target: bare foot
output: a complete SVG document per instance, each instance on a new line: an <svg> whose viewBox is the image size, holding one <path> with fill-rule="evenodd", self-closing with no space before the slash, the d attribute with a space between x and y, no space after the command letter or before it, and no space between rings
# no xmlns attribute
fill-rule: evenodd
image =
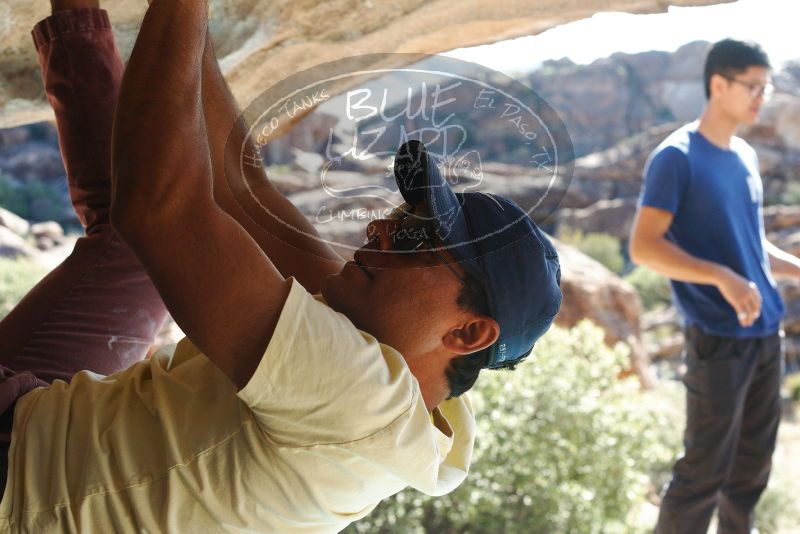
<svg viewBox="0 0 800 534"><path fill-rule="evenodd" d="M99 0L51 0L51 7L52 13L79 8L99 8Z"/></svg>

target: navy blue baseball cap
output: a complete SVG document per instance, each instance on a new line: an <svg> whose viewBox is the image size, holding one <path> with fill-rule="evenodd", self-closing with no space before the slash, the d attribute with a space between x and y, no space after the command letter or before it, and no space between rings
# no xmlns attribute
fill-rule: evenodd
<svg viewBox="0 0 800 534"><path fill-rule="evenodd" d="M499 338L490 348L486 368L495 369L513 365L529 355L538 339L549 329L561 305L560 268L558 254L548 238L525 212L511 200L499 195L477 192L455 193L443 178L435 161L421 141L412 140L403 144L395 154L394 175L403 198L412 206L425 201L439 238L469 274L483 284L492 317L500 326Z"/></svg>

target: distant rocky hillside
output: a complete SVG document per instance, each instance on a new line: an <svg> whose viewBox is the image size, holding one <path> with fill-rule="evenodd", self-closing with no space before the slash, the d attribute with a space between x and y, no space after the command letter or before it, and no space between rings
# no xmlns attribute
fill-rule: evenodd
<svg viewBox="0 0 800 534"><path fill-rule="evenodd" d="M648 153L675 127L698 116L704 103L700 66L709 43L692 42L673 52L618 53L587 65L576 65L569 60L549 61L521 81L534 89L558 114L566 125L576 156L572 182L562 181L552 184L530 179L531 174L513 154L519 147L517 141L500 135L492 122L477 119L469 134L469 147L478 150L482 159L486 189L504 192L524 203L528 197L539 196L543 187L554 186L556 194L550 196L549 202L561 202L560 208L586 208L599 200L635 197L639 190L641 169ZM766 203L783 203L800 200L797 168L800 161L800 63L793 63L775 75L777 94L765 107L759 125L741 133L758 149L765 184ZM7 184L40 180L60 189L63 199L66 195L54 128L45 123L0 131L0 173ZM284 137L274 140L264 148L265 158L270 164L282 167L272 174L290 191L318 188L319 180L315 174L324 161L309 155L324 153L329 132L336 129L337 118L314 111ZM470 99L457 99L447 109L471 118ZM35 219L52 218L66 222L59 214L40 214L44 207L29 206L28 215ZM373 161L368 164L340 170L372 173L386 161ZM376 143L370 150L391 151L395 147L389 141ZM424 126L420 118L405 121L407 129ZM502 89L504 81L493 80ZM293 172L284 172L287 164Z"/></svg>
<svg viewBox="0 0 800 534"><path fill-rule="evenodd" d="M11 129L0 130L0 206L32 221L54 220L67 224L78 223L69 203L67 186L57 140L56 130L53 124L45 122Z"/></svg>
<svg viewBox="0 0 800 534"><path fill-rule="evenodd" d="M640 134L654 126L671 122L689 122L699 115L705 103L705 97L702 78L703 62L710 43L697 41L684 45L674 52L653 51L636 54L617 53L587 65L576 65L567 59L546 62L540 69L528 75L525 81L560 113L570 132L577 157L609 148L623 139ZM773 76L777 92L796 96L800 95L800 63L791 63ZM772 119L768 116L765 120L768 124Z"/></svg>
<svg viewBox="0 0 800 534"><path fill-rule="evenodd" d="M673 53L654 51L637 54L615 54L587 65L575 65L570 60L550 61L526 78L530 86L560 112L571 134L577 157L608 148L621 140L660 124L676 121L688 121L698 116L705 102L702 83L702 64L709 45L705 42L693 42L682 47Z"/></svg>
<svg viewBox="0 0 800 534"><path fill-rule="evenodd" d="M568 60L550 61L521 80L534 89L558 114L566 125L576 157L570 183L568 168L557 183L551 184L533 178L531 169L520 164L515 152L521 148L517 139L499 132L496 123L476 114L470 98L459 98L458 88L449 94L455 100L446 108L457 115L472 118L472 125L467 121L469 149L477 149L482 157L484 189L507 194L522 204L541 195L545 187L553 188L546 202L560 202L560 208L576 209L588 207L600 200L635 198L639 191L641 174L646 157L659 142L677 127L698 117L705 103L702 79L702 62L709 45L705 42L692 42L673 52L618 53L587 65L577 65ZM769 205L800 201L800 95L800 63L792 63L774 75L777 93L764 107L759 124L740 133L758 149L765 186L765 200ZM272 164L293 166L291 191L304 182L308 188L317 188L319 181L314 173L323 162L320 158L316 168L308 168L306 154L323 154L330 130L335 130L336 117L314 112L297 125L288 135L274 141L266 147L267 158ZM402 123L408 131L426 127L425 117L415 117ZM391 142L379 139L370 149L378 152L391 151ZM501 89L509 82L494 78L493 83ZM386 115L398 113L399 104Z"/></svg>

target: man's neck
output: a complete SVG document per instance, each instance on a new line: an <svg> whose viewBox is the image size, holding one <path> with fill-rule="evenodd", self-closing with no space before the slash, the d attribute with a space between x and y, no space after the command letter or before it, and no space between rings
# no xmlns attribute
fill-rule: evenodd
<svg viewBox="0 0 800 534"><path fill-rule="evenodd" d="M449 359L443 356L435 357L432 353L425 356L417 358L412 357L405 359L410 371L416 377L424 401L428 412L432 412L436 407L448 397L449 391L445 377L445 372Z"/></svg>
<svg viewBox="0 0 800 534"><path fill-rule="evenodd" d="M713 144L723 149L729 149L731 140L739 125L739 123L723 112L710 104L704 111L699 122L698 131L709 141Z"/></svg>

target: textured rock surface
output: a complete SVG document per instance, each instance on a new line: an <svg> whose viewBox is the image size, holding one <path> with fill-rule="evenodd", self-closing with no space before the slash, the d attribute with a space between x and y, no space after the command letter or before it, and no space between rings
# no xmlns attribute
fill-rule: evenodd
<svg viewBox="0 0 800 534"><path fill-rule="evenodd" d="M698 41L683 46L674 53L655 51L633 54L617 53L588 65L574 65L568 59L545 63L543 71L552 70L553 76L542 76L540 72L533 73L529 80L532 88L560 113L573 139L576 155L580 156L607 148L621 139L637 134L653 125L671 121L688 121L697 117L705 102L702 83L702 71L704 58L710 43Z"/></svg>
<svg viewBox="0 0 800 534"><path fill-rule="evenodd" d="M31 225L30 232L36 243L36 247L40 250L48 250L59 244L63 243L64 239L64 230L56 221L46 221Z"/></svg>
<svg viewBox="0 0 800 534"><path fill-rule="evenodd" d="M619 341L627 343L631 349L631 370L636 373L644 387L651 387L656 384L649 368L650 360L641 340L640 318L642 314L641 298L632 286L607 269L603 265L570 246L554 240L559 255L562 268L562 284L563 300L562 307L556 318L556 324L565 327L573 326L583 319L589 318L604 330L606 343L613 344Z"/></svg>
<svg viewBox="0 0 800 534"><path fill-rule="evenodd" d="M27 243L27 241L10 229L4 226L0 226L0 257L8 258L29 257L35 257L37 254L37 250Z"/></svg>
<svg viewBox="0 0 800 534"><path fill-rule="evenodd" d="M4 208L0 207L0 225L7 228L16 234L22 236L26 235L30 231L30 226L29 222Z"/></svg>
<svg viewBox="0 0 800 534"><path fill-rule="evenodd" d="M433 53L541 32L556 25L590 16L599 11L653 12L666 10L667 5L700 5L720 3L720 0L544 0L534 2L523 0L501 0L489 3L476 0L462 0L456 3L444 0L388 2L373 0L334 0L330 2L311 0L212 0L210 28L225 70L238 99L245 104L278 80L307 67L341 57L380 52L412 52ZM38 121L52 116L44 100L29 31L33 24L48 14L48 3L8 0L0 4L0 41L4 46L0 58L0 128ZM146 5L145 1L110 0L104 3L112 18L119 47L125 58L129 54Z"/></svg>
<svg viewBox="0 0 800 534"><path fill-rule="evenodd" d="M800 151L800 100L796 96L792 96L785 94L778 94L770 103L770 105L764 107L764 111L760 117L760 123L767 125L772 129L771 136L780 140L783 148L793 151Z"/></svg>
<svg viewBox="0 0 800 534"><path fill-rule="evenodd" d="M767 235L768 240L782 250L798 256L800 256L800 229L796 227L785 230L779 232L771 233Z"/></svg>
<svg viewBox="0 0 800 534"><path fill-rule="evenodd" d="M766 233L773 232L800 226L800 205L782 205L778 206L766 206L763 211L765 228Z"/></svg>
<svg viewBox="0 0 800 534"><path fill-rule="evenodd" d="M566 228L573 230L579 230L585 234L596 232L610 234L621 240L627 240L630 232L635 213L636 201L633 197L624 199L601 200L586 208L580 209L563 209L558 211L557 222L560 230Z"/></svg>

